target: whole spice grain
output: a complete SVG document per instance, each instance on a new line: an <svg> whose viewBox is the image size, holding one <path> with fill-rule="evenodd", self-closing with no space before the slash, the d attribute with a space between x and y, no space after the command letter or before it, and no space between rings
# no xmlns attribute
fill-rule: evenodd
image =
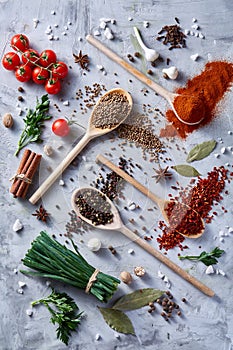
<svg viewBox="0 0 233 350"><path fill-rule="evenodd" d="M113 214L111 211L111 205L106 201L106 197L98 191L90 189L85 189L75 198L75 203L78 207L81 215L90 220L94 226L100 225L104 225L113 222Z"/></svg>
<svg viewBox="0 0 233 350"><path fill-rule="evenodd" d="M110 129L114 127L120 123L125 117L129 113L130 107L127 97L122 94L118 92L113 92L115 93L108 94L100 98L100 103L96 107L92 115L92 121L95 127L103 129L109 128Z"/></svg>
<svg viewBox="0 0 233 350"><path fill-rule="evenodd" d="M36 212L31 215L34 216L39 220L46 223L49 216L50 215L45 208L41 205L40 205L39 209L35 211Z"/></svg>
<svg viewBox="0 0 233 350"><path fill-rule="evenodd" d="M70 221L66 223L65 227L66 231L65 236L72 238L72 235L73 233L82 235L83 233L88 231L90 227L91 226L87 224L80 218L79 218L74 210L73 210L67 214L70 216Z"/></svg>
<svg viewBox="0 0 233 350"><path fill-rule="evenodd" d="M73 55L75 63L78 63L82 69L84 69L88 71L89 71L88 67L89 63L89 58L87 54L83 54L81 49L78 54L79 55L73 54Z"/></svg>
<svg viewBox="0 0 233 350"><path fill-rule="evenodd" d="M164 168L161 168L159 165L159 169L154 169L153 167L153 169L155 172L157 174L151 177L156 179L156 183L157 183L162 180L167 178L170 179L172 178L172 173L171 173L168 171L169 167L170 166L168 166Z"/></svg>

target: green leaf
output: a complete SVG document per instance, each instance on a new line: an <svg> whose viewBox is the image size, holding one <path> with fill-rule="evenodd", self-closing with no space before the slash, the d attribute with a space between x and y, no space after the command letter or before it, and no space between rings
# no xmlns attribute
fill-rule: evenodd
<svg viewBox="0 0 233 350"><path fill-rule="evenodd" d="M188 155L186 160L187 162L191 162L196 160L200 160L208 156L214 149L216 145L216 141L214 140L210 140L212 141L207 141L197 145L192 149L190 151Z"/></svg>
<svg viewBox="0 0 233 350"><path fill-rule="evenodd" d="M118 332L126 334L131 334L135 335L135 332L132 324L130 320L126 314L119 310L115 310L110 308L106 308L98 307L106 323L113 329Z"/></svg>
<svg viewBox="0 0 233 350"><path fill-rule="evenodd" d="M201 175L195 168L189 165L182 164L180 165L172 166L171 168L175 170L178 173L183 176L188 177L196 177L200 175Z"/></svg>
<svg viewBox="0 0 233 350"><path fill-rule="evenodd" d="M118 299L112 308L115 309L123 311L130 310L134 310L142 307L145 306L159 298L164 294L164 291L159 290L151 288L144 288L146 289L141 289L137 290Z"/></svg>

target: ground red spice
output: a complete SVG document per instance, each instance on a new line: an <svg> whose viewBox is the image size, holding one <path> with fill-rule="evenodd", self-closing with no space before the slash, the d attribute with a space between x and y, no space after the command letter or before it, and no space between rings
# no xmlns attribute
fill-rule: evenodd
<svg viewBox="0 0 233 350"><path fill-rule="evenodd" d="M215 211L210 214L212 209L213 205L217 205L223 198L222 194L221 194L224 190L226 182L230 182L231 179L227 176L228 170L222 166L220 167L214 167L212 171L208 172L207 177L205 178L198 177L198 179L195 185L191 186L193 183L193 178L189 184L186 188L180 188L178 195L171 199L185 204L198 213L203 220L204 218L206 223L210 223L215 215L218 213ZM188 247L181 244L185 239L183 235L178 234L176 230L172 227L168 227L164 221L159 221L159 227L162 231L162 235L158 236L157 240L160 249L165 249L166 251L177 246L182 250ZM231 178L233 173L230 173ZM191 235L194 232L190 232ZM225 208L223 211L225 212Z"/></svg>
<svg viewBox="0 0 233 350"><path fill-rule="evenodd" d="M182 138L186 138L188 134L212 121L215 115L216 107L220 100L221 100L233 81L233 64L228 62L220 61L216 61L207 63L202 73L187 82L186 87L177 89L176 93L187 97L186 101L177 97L174 102L174 105L180 117L188 122L194 122L201 119L201 116L205 116L202 122L196 125L190 126L179 121L173 111L169 109L166 113L166 118L171 124L162 129L160 133L160 137L171 137L175 136L175 132ZM195 102L195 97L197 102L199 101L201 96L201 103L199 104Z"/></svg>

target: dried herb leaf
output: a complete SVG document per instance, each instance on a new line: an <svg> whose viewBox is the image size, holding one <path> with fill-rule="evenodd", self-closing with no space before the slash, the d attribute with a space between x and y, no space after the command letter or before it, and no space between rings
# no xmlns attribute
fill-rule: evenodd
<svg viewBox="0 0 233 350"><path fill-rule="evenodd" d="M118 332L126 334L131 334L135 335L135 332L132 324L130 320L126 314L119 310L115 310L110 308L106 308L98 307L106 323L113 329Z"/></svg>
<svg viewBox="0 0 233 350"><path fill-rule="evenodd" d="M188 177L195 177L200 175L200 173L193 167L189 165L182 164L180 165L172 166L171 168L175 170L178 173L183 176Z"/></svg>
<svg viewBox="0 0 233 350"><path fill-rule="evenodd" d="M115 309L123 311L130 310L134 310L142 307L145 306L159 298L164 294L164 291L159 290L151 288L144 288L146 289L141 289L137 290L118 299L114 305L113 304L113 309Z"/></svg>
<svg viewBox="0 0 233 350"><path fill-rule="evenodd" d="M186 160L187 162L191 162L196 160L200 160L208 156L214 149L216 145L216 141L214 140L210 140L212 141L207 141L197 145L192 149L190 151L188 155Z"/></svg>

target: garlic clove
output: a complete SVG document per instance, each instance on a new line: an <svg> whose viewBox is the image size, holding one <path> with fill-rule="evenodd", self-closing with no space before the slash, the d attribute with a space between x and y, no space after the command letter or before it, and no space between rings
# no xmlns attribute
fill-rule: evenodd
<svg viewBox="0 0 233 350"><path fill-rule="evenodd" d="M161 71L170 79L175 80L177 78L179 73L178 70L175 66L172 66L168 68L165 68Z"/></svg>
<svg viewBox="0 0 233 350"><path fill-rule="evenodd" d="M99 250L100 250L101 246L101 241L97 238L92 238L88 241L87 246L90 251L91 251L95 252Z"/></svg>

